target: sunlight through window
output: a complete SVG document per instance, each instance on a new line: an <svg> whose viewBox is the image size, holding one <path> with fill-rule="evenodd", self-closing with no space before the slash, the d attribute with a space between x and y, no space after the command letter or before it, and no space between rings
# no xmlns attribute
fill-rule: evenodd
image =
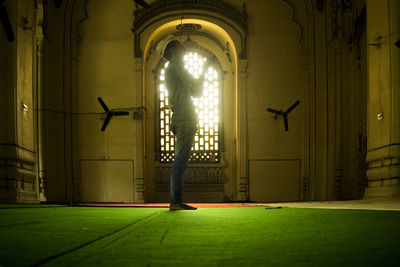
<svg viewBox="0 0 400 267"><path fill-rule="evenodd" d="M220 143L219 136L220 131L219 127L220 119L220 88L219 75L217 71L214 67L210 67L204 70L203 66L206 58L196 51L190 51L185 54L184 59L185 69L197 79L201 75L205 75L205 79L203 93L200 98L192 98L199 119L198 128L192 148L192 152L190 162L205 162L212 163L219 162L220 156ZM170 131L170 122L172 111L168 109L168 91L165 85L165 70L168 65L168 61L163 67L160 72L158 88L159 92L159 107L160 113L159 132L160 162L165 163L173 162L175 143L175 138Z"/></svg>

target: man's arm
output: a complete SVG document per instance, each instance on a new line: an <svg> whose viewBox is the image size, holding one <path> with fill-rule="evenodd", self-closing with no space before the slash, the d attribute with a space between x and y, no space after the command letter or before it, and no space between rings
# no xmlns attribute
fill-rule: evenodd
<svg viewBox="0 0 400 267"><path fill-rule="evenodd" d="M204 75L203 75L197 79L195 78L185 69L180 75L185 87L188 91L189 95L193 96L194 97L199 97L202 95L203 91L203 87L205 78Z"/></svg>
<svg viewBox="0 0 400 267"><path fill-rule="evenodd" d="M204 73L197 79L195 78L185 69L181 76L182 80L184 83L190 95L194 97L201 97L202 93L203 93L205 77L205 73ZM211 66L213 60L207 59L203 67L205 71Z"/></svg>

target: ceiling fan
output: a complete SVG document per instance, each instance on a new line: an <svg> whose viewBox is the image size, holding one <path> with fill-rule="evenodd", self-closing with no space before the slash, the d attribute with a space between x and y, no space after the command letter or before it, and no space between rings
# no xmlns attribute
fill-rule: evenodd
<svg viewBox="0 0 400 267"><path fill-rule="evenodd" d="M13 31L6 7L3 5L4 1L5 0L0 0L0 20L4 29L8 42L13 42L14 40L14 35Z"/></svg>
<svg viewBox="0 0 400 267"><path fill-rule="evenodd" d="M267 111L272 113L276 115L274 117L276 120L278 116L282 116L284 120L284 123L285 131L288 131L288 115L300 102L298 99L296 102L287 109L287 111L273 109L271 108L267 108Z"/></svg>
<svg viewBox="0 0 400 267"><path fill-rule="evenodd" d="M129 112L127 111L117 111L112 109L110 110L106 104L104 102L101 97L98 97L97 99L100 104L105 112L106 114L106 118L101 128L101 131L105 131L105 130L108 125L110 121L113 116L125 116L129 115Z"/></svg>

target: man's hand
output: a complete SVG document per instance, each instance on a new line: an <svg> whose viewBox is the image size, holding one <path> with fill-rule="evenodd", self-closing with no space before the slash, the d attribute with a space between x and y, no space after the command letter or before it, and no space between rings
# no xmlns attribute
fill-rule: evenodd
<svg viewBox="0 0 400 267"><path fill-rule="evenodd" d="M207 70L208 68L213 66L214 64L215 66L215 57L213 56L214 57L210 57L206 58L206 60L203 65L204 69Z"/></svg>

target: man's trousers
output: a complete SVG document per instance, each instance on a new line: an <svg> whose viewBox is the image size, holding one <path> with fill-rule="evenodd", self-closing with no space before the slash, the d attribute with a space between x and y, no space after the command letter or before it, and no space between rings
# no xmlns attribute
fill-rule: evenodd
<svg viewBox="0 0 400 267"><path fill-rule="evenodd" d="M171 125L171 129L174 134L176 138L175 143L175 148L174 161L170 177L170 203L182 203L182 192L184 176L189 160L191 149L193 142L197 129L197 123L188 121L184 121L182 122L173 122Z"/></svg>

